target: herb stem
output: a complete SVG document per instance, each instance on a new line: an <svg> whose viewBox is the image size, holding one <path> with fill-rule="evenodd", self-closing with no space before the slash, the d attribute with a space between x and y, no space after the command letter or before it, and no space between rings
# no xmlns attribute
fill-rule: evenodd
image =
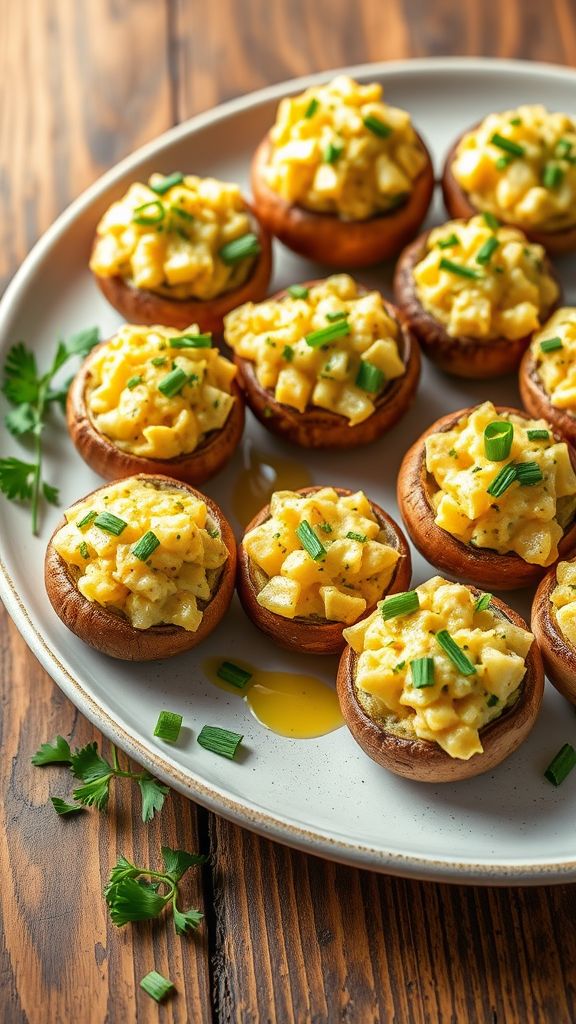
<svg viewBox="0 0 576 1024"><path fill-rule="evenodd" d="M38 396L35 404L36 426L34 433L34 445L35 467L31 502L32 520L32 532L34 536L38 536L38 522L42 477L42 452L41 433L46 400L47 382L45 378L41 384L38 391Z"/></svg>

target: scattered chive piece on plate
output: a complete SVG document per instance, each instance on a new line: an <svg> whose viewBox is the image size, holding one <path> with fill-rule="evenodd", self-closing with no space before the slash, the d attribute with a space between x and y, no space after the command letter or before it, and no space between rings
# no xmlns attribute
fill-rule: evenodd
<svg viewBox="0 0 576 1024"><path fill-rule="evenodd" d="M288 362L292 362L294 355L294 348L289 345L285 345L282 354L283 358Z"/></svg>
<svg viewBox="0 0 576 1024"><path fill-rule="evenodd" d="M314 532L309 523L304 519L296 529L296 533L303 547L314 561L317 561L326 555L326 550L321 542Z"/></svg>
<svg viewBox="0 0 576 1024"><path fill-rule="evenodd" d="M140 980L140 987L157 1002L161 1002L169 994L175 991L175 987L173 983L154 970L152 970Z"/></svg>
<svg viewBox="0 0 576 1024"><path fill-rule="evenodd" d="M543 474L540 466L535 461L516 464L516 470L517 478L520 484L526 486L531 486L543 481Z"/></svg>
<svg viewBox="0 0 576 1024"><path fill-rule="evenodd" d="M412 677L412 683L415 688L420 689L433 686L435 681L434 676L434 661L433 657L421 657L410 662L411 673Z"/></svg>
<svg viewBox="0 0 576 1024"><path fill-rule="evenodd" d="M367 536L353 531L349 531L346 535L346 539L351 539L363 543L367 542Z"/></svg>
<svg viewBox="0 0 576 1024"><path fill-rule="evenodd" d="M443 249L449 248L454 246L459 245L459 240L455 233L451 233L448 237L439 240L437 244L438 248Z"/></svg>
<svg viewBox="0 0 576 1024"><path fill-rule="evenodd" d="M158 390L167 397L173 397L180 392L188 380L188 376L184 370L177 366L167 374L158 384Z"/></svg>
<svg viewBox="0 0 576 1024"><path fill-rule="evenodd" d="M319 102L316 97L312 97L304 113L304 118L309 119L314 116L319 106Z"/></svg>
<svg viewBox="0 0 576 1024"><path fill-rule="evenodd" d="M443 269L462 277L473 279L481 279L484 275L479 271L454 262L448 258L442 257L440 260L439 265L440 269Z"/></svg>
<svg viewBox="0 0 576 1024"><path fill-rule="evenodd" d="M560 186L564 178L564 170L556 164L545 164L542 175L542 183L545 188L550 189L554 189Z"/></svg>
<svg viewBox="0 0 576 1024"><path fill-rule="evenodd" d="M169 341L170 347L176 349L183 349L212 348L212 333L205 333L205 334L187 335L171 338Z"/></svg>
<svg viewBox="0 0 576 1024"><path fill-rule="evenodd" d="M540 341L540 348L542 352L549 352L558 350L563 348L563 343L561 338L557 336L551 338Z"/></svg>
<svg viewBox="0 0 576 1024"><path fill-rule="evenodd" d="M518 157L524 156L525 152L525 148L512 140L506 138L498 133L494 133L490 139L491 143L508 154Z"/></svg>
<svg viewBox="0 0 576 1024"><path fill-rule="evenodd" d="M107 532L116 536L120 536L123 531L127 526L127 523L122 519L109 512L105 511L96 515L94 521L94 525Z"/></svg>
<svg viewBox="0 0 576 1024"><path fill-rule="evenodd" d="M143 379L142 375L136 375L131 378L127 381L126 386L129 390L133 389L141 383L142 383Z"/></svg>
<svg viewBox="0 0 576 1024"><path fill-rule="evenodd" d="M345 311L340 311L336 312L331 312L326 314L326 318L330 323L347 318L349 315L349 313Z"/></svg>
<svg viewBox="0 0 576 1024"><path fill-rule="evenodd" d="M494 235L485 241L479 250L476 256L476 262L481 265L486 266L490 261L492 256L500 244L498 240Z"/></svg>
<svg viewBox="0 0 576 1024"><path fill-rule="evenodd" d="M88 546L84 540L78 546L79 552L82 558L87 559L89 558L89 551Z"/></svg>
<svg viewBox="0 0 576 1024"><path fill-rule="evenodd" d="M461 674L465 676L471 675L476 673L476 668L468 658L447 630L443 629L436 633L436 640L440 646L448 656Z"/></svg>
<svg viewBox="0 0 576 1024"><path fill-rule="evenodd" d="M494 421L487 425L484 431L484 442L485 454L488 459L499 462L508 458L511 450L514 434L514 427L510 422L504 421Z"/></svg>
<svg viewBox="0 0 576 1024"><path fill-rule="evenodd" d="M419 596L417 591L413 590L398 594L385 599L380 606L380 611L382 616L385 621L389 619L412 613L420 608Z"/></svg>
<svg viewBox="0 0 576 1024"><path fill-rule="evenodd" d="M390 125L383 121L375 115L368 115L363 118L363 124L370 131L381 138L387 138L391 135L393 130Z"/></svg>
<svg viewBox="0 0 576 1024"><path fill-rule="evenodd" d="M154 731L154 735L170 743L175 743L178 739L182 726L183 716L170 711L162 710L159 715Z"/></svg>
<svg viewBox="0 0 576 1024"><path fill-rule="evenodd" d="M90 511L84 515L81 519L76 522L76 526L81 529L90 524L97 518L98 513L95 511Z"/></svg>
<svg viewBox="0 0 576 1024"><path fill-rule="evenodd" d="M243 738L241 734L215 726L204 725L197 738L197 742L206 749L212 752L233 760L237 750Z"/></svg>
<svg viewBox="0 0 576 1024"><path fill-rule="evenodd" d="M159 181L153 185L151 183L149 186L154 192L160 195L163 195L173 187L184 182L184 175L180 172L174 172L169 175L165 176Z"/></svg>
<svg viewBox="0 0 576 1024"><path fill-rule="evenodd" d="M250 232L242 236L227 243L220 249L218 254L220 258L225 264L230 265L240 261L245 258L259 255L261 251L261 246L257 237L254 233Z"/></svg>
<svg viewBox="0 0 576 1024"><path fill-rule="evenodd" d="M361 360L355 382L356 386L369 393L374 394L380 391L385 381L385 375L379 368L365 360Z"/></svg>
<svg viewBox="0 0 576 1024"><path fill-rule="evenodd" d="M529 440L548 440L550 437L550 433L547 429L539 428L537 429L529 429L527 432L527 436Z"/></svg>
<svg viewBox="0 0 576 1024"><path fill-rule="evenodd" d="M253 674L231 662L224 661L217 670L217 676L221 679L229 683L239 689L244 689L252 678Z"/></svg>
<svg viewBox="0 0 576 1024"><path fill-rule="evenodd" d="M485 211L483 214L483 218L487 226L491 228L495 232L501 225L500 221L494 214L489 211Z"/></svg>
<svg viewBox="0 0 576 1024"><path fill-rule="evenodd" d="M486 592L481 595L476 601L474 605L474 612L480 612L486 610L489 606L493 596L491 593Z"/></svg>
<svg viewBox="0 0 576 1024"><path fill-rule="evenodd" d="M146 562L160 544L160 542L156 535L151 531L147 531L139 540L132 550L133 555L143 562Z"/></svg>
<svg viewBox="0 0 576 1024"><path fill-rule="evenodd" d="M351 330L348 320L341 319L325 327L305 335L305 340L308 345L313 348L317 348L332 341L350 334Z"/></svg>
<svg viewBox="0 0 576 1024"><path fill-rule="evenodd" d="M558 786L564 781L576 765L576 751L571 744L565 743L560 749L546 769L544 775L553 785Z"/></svg>
<svg viewBox="0 0 576 1024"><path fill-rule="evenodd" d="M291 297L299 299L304 299L308 298L309 293L309 289L302 285L295 284L288 287L287 291Z"/></svg>
<svg viewBox="0 0 576 1024"><path fill-rule="evenodd" d="M50 797L53 806L58 815L64 816L74 814L82 811L86 808L81 804L70 804L58 797Z"/></svg>
<svg viewBox="0 0 576 1024"><path fill-rule="evenodd" d="M152 226L161 223L165 216L165 208L163 204L160 200L153 200L136 207L134 210L132 219L134 223L144 226ZM148 213L144 212L145 210L154 211Z"/></svg>
<svg viewBox="0 0 576 1024"><path fill-rule="evenodd" d="M509 464L502 467L487 489L487 493L494 497L500 497L511 485L517 478L517 465Z"/></svg>
<svg viewBox="0 0 576 1024"><path fill-rule="evenodd" d="M323 158L324 162L328 164L333 164L338 160L342 153L343 149L343 144L341 144L330 141L325 148Z"/></svg>

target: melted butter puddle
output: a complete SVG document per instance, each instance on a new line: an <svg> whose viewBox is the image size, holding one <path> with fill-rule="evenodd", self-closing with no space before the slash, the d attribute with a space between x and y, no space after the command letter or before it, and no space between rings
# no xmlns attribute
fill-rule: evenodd
<svg viewBox="0 0 576 1024"><path fill-rule="evenodd" d="M259 450L248 443L244 449L243 455L245 464L238 476L234 485L231 502L233 511L239 523L244 527L270 499L273 492L277 490L294 490L311 485L313 481L306 467L292 459L269 454Z"/></svg>
<svg viewBox="0 0 576 1024"><path fill-rule="evenodd" d="M202 667L209 680L218 687L244 700L259 723L272 731L289 738L304 739L319 737L339 728L344 724L336 693L322 681L312 676L293 673L260 670L246 662L235 659L234 663L252 674L252 678L245 689L241 690L219 678L216 673L224 659L212 656L204 661Z"/></svg>

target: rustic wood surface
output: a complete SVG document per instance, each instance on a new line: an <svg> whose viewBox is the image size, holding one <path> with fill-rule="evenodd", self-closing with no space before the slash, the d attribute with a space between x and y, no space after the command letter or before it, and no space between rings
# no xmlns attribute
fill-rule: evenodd
<svg viewBox="0 0 576 1024"><path fill-rule="evenodd" d="M3 612L1 642L0 855L3 932L0 936L0 1019L6 1024L147 1024L151 1022L325 1022L548 1022L576 1021L576 886L530 889L478 889L401 881L330 864L259 839L171 794L160 822L143 827L130 785L119 786L107 816L93 812L63 824L47 802L48 792L66 794L65 772L55 768L32 770L28 760L39 744L60 731L78 745L101 737L72 707L40 667ZM347 63L447 53L520 57L576 64L576 10L573 0L505 0L435 0L361 0L357 2L237 0L49 0L0 1L0 287L4 286L37 237L78 193L119 158L179 120L230 97L291 76ZM155 862L161 842L211 853L208 867L190 876L185 895L206 913L206 923L192 939L177 939L170 927L144 925L117 930L110 924L99 892L118 853ZM139 979L153 967L173 978L179 993L160 1010L138 987Z"/></svg>

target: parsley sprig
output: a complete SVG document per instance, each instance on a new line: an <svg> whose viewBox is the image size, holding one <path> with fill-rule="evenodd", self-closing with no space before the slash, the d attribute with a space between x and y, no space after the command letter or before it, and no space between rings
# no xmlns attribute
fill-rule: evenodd
<svg viewBox="0 0 576 1024"><path fill-rule="evenodd" d="M39 510L41 498L52 504L58 504L58 489L42 480L42 435L50 407L56 405L65 408L67 394L71 378L59 387L54 384L54 379L63 366L74 356L85 357L99 340L98 328L90 328L74 334L65 340L59 340L50 368L43 374L39 374L35 354L20 341L11 347L5 360L3 390L6 397L13 407L5 418L6 427L16 438L32 441L33 461L24 461L14 457L0 458L0 491L10 500L30 502L32 513L32 531L35 536L38 532Z"/></svg>
<svg viewBox="0 0 576 1024"><path fill-rule="evenodd" d="M175 929L178 934L184 934L197 928L204 915L196 909L180 910L177 905L180 880L190 867L203 864L207 859L206 855L192 854L185 851L162 847L163 871L155 871L147 867L137 866L121 855L111 872L104 893L112 921L118 928L129 922L152 919L160 915L165 907L169 906L173 916Z"/></svg>
<svg viewBox="0 0 576 1024"><path fill-rule="evenodd" d="M57 736L52 744L48 743L43 744L32 758L32 764L36 766L59 763L68 765L74 776L81 781L82 785L73 790L73 796L79 805L87 807L94 806L101 811L106 810L109 798L111 782L117 778L126 778L136 782L140 789L142 800L142 820L148 823L154 816L155 812L160 811L169 789L146 771L136 771L126 770L120 767L117 749L112 745L112 765L98 751L97 743L93 742L72 752L68 743L62 736ZM57 799L52 801L56 810L60 814L72 813L71 809L74 805L65 804Z"/></svg>

